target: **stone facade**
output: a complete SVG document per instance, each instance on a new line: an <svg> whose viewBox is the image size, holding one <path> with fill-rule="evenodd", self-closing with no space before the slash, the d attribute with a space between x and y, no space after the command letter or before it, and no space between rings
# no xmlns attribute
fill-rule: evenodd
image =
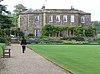
<svg viewBox="0 0 100 74"><path fill-rule="evenodd" d="M36 36L41 36L40 30L42 26L43 26L48 23L55 26L77 26L82 23L84 28L87 29L91 22L91 13L87 13L80 10L74 9L75 8L67 9L48 9L42 8L44 9L40 9L34 10L30 9L23 12L19 15L19 24L18 24L20 29L23 33L28 34L33 33L35 37ZM68 31L68 33L66 32L62 32L65 34L67 33L67 36L74 36L73 34L71 35L71 32L73 31Z"/></svg>

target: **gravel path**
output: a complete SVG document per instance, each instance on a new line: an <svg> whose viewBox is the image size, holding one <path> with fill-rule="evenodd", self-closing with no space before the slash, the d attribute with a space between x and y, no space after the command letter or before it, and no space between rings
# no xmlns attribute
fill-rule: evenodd
<svg viewBox="0 0 100 74"><path fill-rule="evenodd" d="M0 71L0 74L71 74L69 73L64 70L53 64L47 60L45 59L41 56L36 53L28 48L26 49L25 53L22 53L21 50L21 46L18 44L13 44L7 48L10 48L11 50L11 58L2 58L5 62L5 66L6 64L5 68Z"/></svg>

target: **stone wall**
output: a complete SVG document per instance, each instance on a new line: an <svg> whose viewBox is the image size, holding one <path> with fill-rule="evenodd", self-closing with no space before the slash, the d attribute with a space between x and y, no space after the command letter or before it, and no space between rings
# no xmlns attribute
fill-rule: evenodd
<svg viewBox="0 0 100 74"><path fill-rule="evenodd" d="M19 18L20 26L20 30L24 33L28 33L26 34L33 33L34 35L34 30L39 29L41 29L42 25L43 27L44 25L49 23L49 24L57 26L77 26L81 23L80 18L81 20L81 16L85 16L85 23L82 23L84 28L86 28L90 25L91 21L91 14L90 13L86 13L80 10L72 9L46 9L42 10L41 11L39 10L34 10L33 12L29 13L24 13L20 15L20 20ZM49 18L48 17L49 15L53 15L53 22L49 22ZM56 15L60 15L60 22L57 22L56 19ZM63 20L63 16L66 15L67 15L67 22L64 22ZM74 17L74 22L71 22L71 15L75 16ZM39 16L39 21L36 21L35 18L37 16Z"/></svg>

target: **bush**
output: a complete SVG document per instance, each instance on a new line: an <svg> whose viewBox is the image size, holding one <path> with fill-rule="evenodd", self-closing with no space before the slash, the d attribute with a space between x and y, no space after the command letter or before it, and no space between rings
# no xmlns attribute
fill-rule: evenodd
<svg viewBox="0 0 100 74"><path fill-rule="evenodd" d="M28 38L27 41L28 44L34 43L38 44L39 43L39 39L37 38Z"/></svg>
<svg viewBox="0 0 100 74"><path fill-rule="evenodd" d="M54 43L52 44L56 43L54 44L63 43L63 41L58 39L46 38L41 38L40 41L42 43L47 43L45 44L49 43L51 44Z"/></svg>
<svg viewBox="0 0 100 74"><path fill-rule="evenodd" d="M4 43L0 43L0 71L3 67L4 69L4 64L2 59L1 58L3 55L3 51L2 47L6 45Z"/></svg>
<svg viewBox="0 0 100 74"><path fill-rule="evenodd" d="M71 38L77 41L84 41L84 38L82 37L75 37Z"/></svg>
<svg viewBox="0 0 100 74"><path fill-rule="evenodd" d="M0 43L6 43L6 38L4 37L0 37Z"/></svg>
<svg viewBox="0 0 100 74"><path fill-rule="evenodd" d="M0 58L1 58L3 51L2 50L2 46L0 46Z"/></svg>
<svg viewBox="0 0 100 74"><path fill-rule="evenodd" d="M96 39L99 40L100 40L100 34L97 34Z"/></svg>
<svg viewBox="0 0 100 74"><path fill-rule="evenodd" d="M70 41L73 40L80 41L84 41L84 38L82 37L69 37L65 38L61 38L61 40L66 40Z"/></svg>
<svg viewBox="0 0 100 74"><path fill-rule="evenodd" d="M0 43L0 58L3 54L3 52L2 48L5 44L4 43Z"/></svg>
<svg viewBox="0 0 100 74"><path fill-rule="evenodd" d="M53 43L57 43L55 44L62 43L64 42L62 40L52 40L49 42Z"/></svg>
<svg viewBox="0 0 100 74"><path fill-rule="evenodd" d="M73 44L73 41L68 41L64 40L63 43L64 44Z"/></svg>
<svg viewBox="0 0 100 74"><path fill-rule="evenodd" d="M28 36L29 38L34 36L34 34L30 34L32 33L28 34Z"/></svg>
<svg viewBox="0 0 100 74"><path fill-rule="evenodd" d="M55 44L54 43L58 44L59 43L63 43L63 41L58 39L54 39L47 37L42 37L38 38L31 38L27 39L27 42L30 43L34 43L39 44L37 43L48 44L53 44L51 43Z"/></svg>

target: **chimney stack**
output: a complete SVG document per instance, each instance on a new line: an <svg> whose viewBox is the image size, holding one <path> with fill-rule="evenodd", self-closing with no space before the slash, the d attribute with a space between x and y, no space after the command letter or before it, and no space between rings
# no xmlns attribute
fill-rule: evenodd
<svg viewBox="0 0 100 74"><path fill-rule="evenodd" d="M75 7L71 6L71 10L74 10L74 8Z"/></svg>
<svg viewBox="0 0 100 74"><path fill-rule="evenodd" d="M45 5L43 4L41 9L45 9Z"/></svg>

